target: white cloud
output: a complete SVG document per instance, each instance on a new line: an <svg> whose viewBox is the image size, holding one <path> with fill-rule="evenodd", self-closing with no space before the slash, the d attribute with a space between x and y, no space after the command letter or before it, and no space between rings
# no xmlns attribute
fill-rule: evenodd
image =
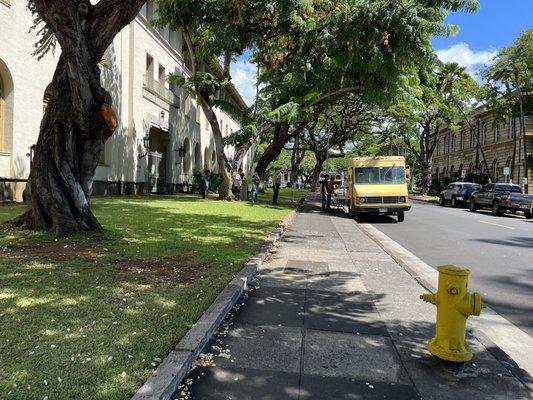
<svg viewBox="0 0 533 400"><path fill-rule="evenodd" d="M462 42L453 45L448 48L439 50L436 52L439 59L443 62L456 62L467 69L471 73L476 73L484 66L490 64L498 52L495 48L489 48L488 50L476 51L471 50L467 43Z"/></svg>
<svg viewBox="0 0 533 400"><path fill-rule="evenodd" d="M231 74L232 80L240 94L248 105L250 105L254 103L256 92L256 81L257 65L246 60L238 60L231 63Z"/></svg>

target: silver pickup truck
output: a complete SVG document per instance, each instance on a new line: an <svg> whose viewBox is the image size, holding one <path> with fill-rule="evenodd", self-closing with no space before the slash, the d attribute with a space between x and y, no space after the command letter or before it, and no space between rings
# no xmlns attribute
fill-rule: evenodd
<svg viewBox="0 0 533 400"><path fill-rule="evenodd" d="M523 194L521 189L518 185L502 183L492 183L486 185L480 190L473 193L470 198L470 211L474 212L478 209L484 208L491 209L493 215L497 216L504 212L508 211L515 212L519 211L524 213L524 216L528 219L532 219L532 211L533 195Z"/></svg>

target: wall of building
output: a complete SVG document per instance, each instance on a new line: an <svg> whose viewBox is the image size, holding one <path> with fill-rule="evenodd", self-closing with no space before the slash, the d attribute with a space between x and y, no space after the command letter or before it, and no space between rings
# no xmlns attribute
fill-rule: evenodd
<svg viewBox="0 0 533 400"><path fill-rule="evenodd" d="M182 35L167 28L154 29L149 23L156 11L156 5L149 3L131 24L123 29L116 37L101 62L102 84L111 94L120 122L118 129L107 142L95 175L93 194L145 193L151 191L173 192L184 183L192 183L193 171L205 167L217 171L213 137L204 114L198 107L194 98L185 96L182 90L171 85L167 79L169 74L191 75L182 56ZM36 142L43 113L43 94L52 77L59 54L49 55L39 62L31 56L36 39L35 33L27 33L33 21L25 2L12 2L9 6L0 2L0 72L4 102L2 117L4 139L0 151L0 201L8 199L20 200L25 180L29 174L30 160L27 155L30 146ZM226 113L216 110L224 137L241 128L239 123ZM143 138L151 137L150 149L144 149ZM252 154L246 156L244 168L248 168L252 160ZM226 151L228 157L233 157L233 149L229 146ZM180 147L187 152L183 158L179 157Z"/></svg>
<svg viewBox="0 0 533 400"><path fill-rule="evenodd" d="M511 182L523 185L524 168L523 143L519 128L519 119L508 118L506 122L495 126L493 116L489 113L480 113L473 121L475 131L471 132L468 125L464 124L456 133L446 128L439 133L437 145L432 160L433 178L443 179L444 177L452 179L461 179L461 170L464 169L466 173L478 171L487 174L487 169L483 164L483 152L493 181L502 182ZM526 117L526 146L528 153L533 154L533 117ZM515 167L512 175L505 175L505 167L511 167L514 148L515 152ZM530 163L528 170L529 180L529 186L533 188L533 167ZM481 148L477 148L477 134L478 130Z"/></svg>
<svg viewBox="0 0 533 400"><path fill-rule="evenodd" d="M53 76L58 54L51 54L39 61L32 57L36 40L35 32L28 32L33 23L33 19L27 8L27 3L22 1L5 1L0 1L0 74L3 102L0 118L1 129L3 133L0 145L0 202L4 198L20 198L21 193L24 183L16 180L27 178L30 169L29 148L35 142L38 135L40 122L43 115L43 98L46 88ZM15 181L6 182L7 177Z"/></svg>

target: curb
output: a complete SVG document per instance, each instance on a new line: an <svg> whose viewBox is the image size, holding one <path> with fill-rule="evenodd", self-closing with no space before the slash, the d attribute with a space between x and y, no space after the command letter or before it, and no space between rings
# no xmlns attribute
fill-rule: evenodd
<svg viewBox="0 0 533 400"><path fill-rule="evenodd" d="M490 308L486 307L480 317L470 320L474 329L472 333L476 339L526 387L533 393L533 339L524 332ZM360 229L373 240L425 289L431 292L436 292L438 285L438 271L427 264L412 253L370 224L357 224Z"/></svg>
<svg viewBox="0 0 533 400"><path fill-rule="evenodd" d="M219 294L211 305L178 343L130 400L169 400L197 358L216 330L229 313L248 286L249 282L254 279L258 271L271 249L291 225L294 221L301 204L299 204L283 221L265 241L257 253L252 256L242 269Z"/></svg>

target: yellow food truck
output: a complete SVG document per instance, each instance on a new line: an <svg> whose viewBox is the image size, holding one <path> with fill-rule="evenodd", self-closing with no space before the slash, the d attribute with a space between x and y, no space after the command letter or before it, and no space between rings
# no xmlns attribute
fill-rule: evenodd
<svg viewBox="0 0 533 400"><path fill-rule="evenodd" d="M365 214L384 215L397 215L398 222L404 222L405 212L411 209L406 182L409 178L409 171L405 165L405 160L403 156L383 156L381 157L361 157L350 159L347 169L347 204L349 212L358 220Z"/></svg>

